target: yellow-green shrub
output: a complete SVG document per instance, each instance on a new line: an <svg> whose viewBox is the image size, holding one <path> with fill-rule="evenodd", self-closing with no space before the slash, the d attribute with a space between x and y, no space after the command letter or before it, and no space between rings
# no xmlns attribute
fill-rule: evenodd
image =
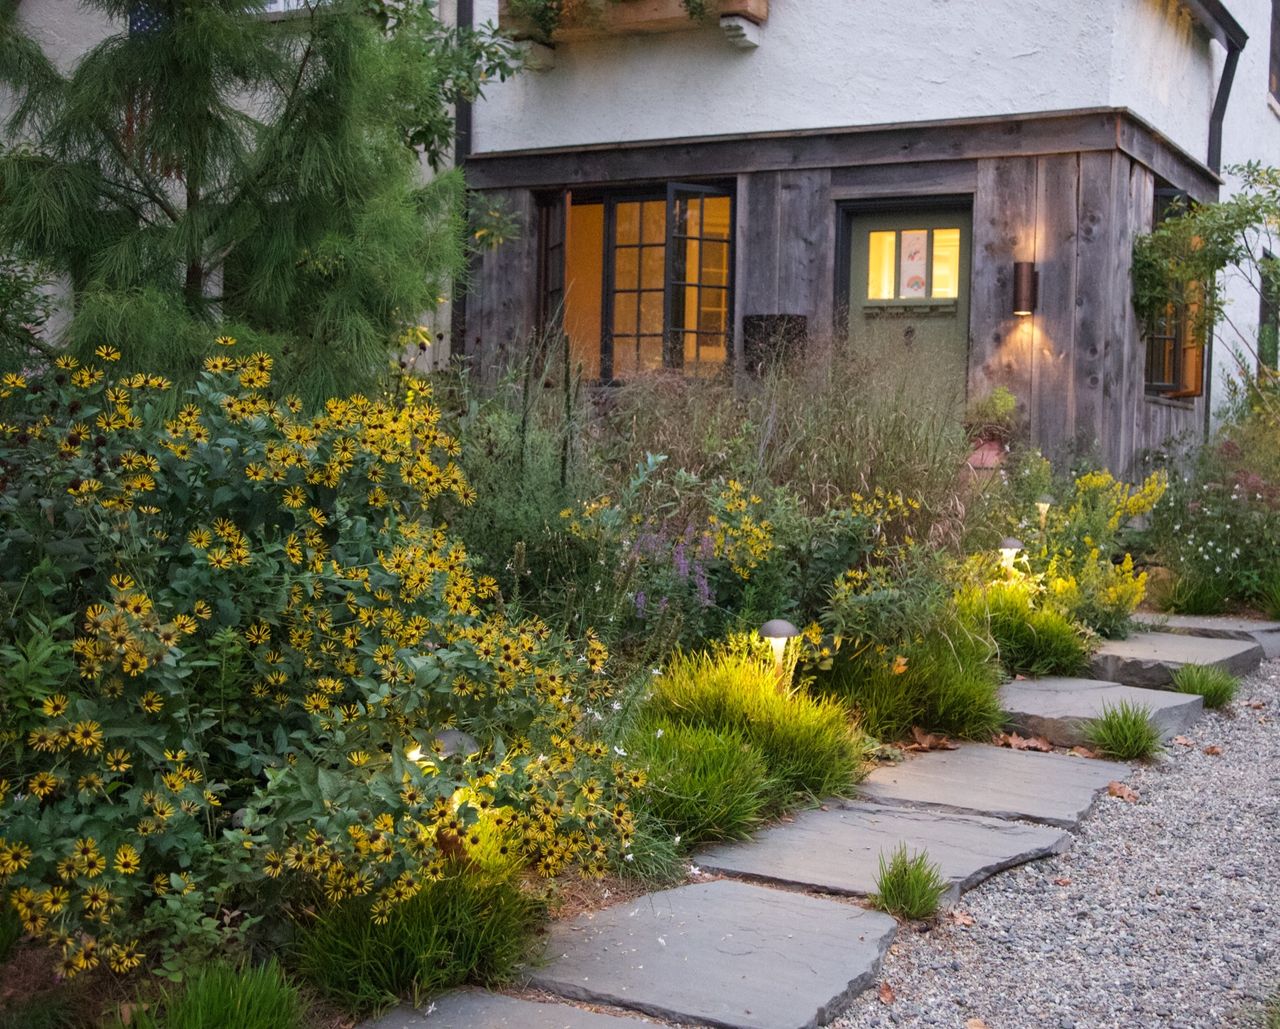
<svg viewBox="0 0 1280 1029"><path fill-rule="evenodd" d="M218 948L268 913L280 895L300 891L331 904L362 897L378 921L443 873L445 852L466 851L480 823L547 875L576 860L595 873L628 842L634 825L624 797L633 775L583 732L589 710L607 700L603 646L560 644L540 622L512 623L490 607L495 584L471 572L464 550L430 514L445 493L467 502L472 492L451 458L459 443L443 432L427 388L412 383L401 397L333 399L317 414L268 395L271 360L223 341L176 417L164 419L166 381L152 375L111 376L117 353L104 345L92 366L64 357L41 379L5 378L0 436L0 598L6 611L35 606L74 623L75 639L55 641L74 651L79 669L53 688L37 675L22 679L23 704L5 696L0 734L0 898L16 907L28 930L59 946L66 975L103 965L128 972L151 951L174 961Z"/></svg>
<svg viewBox="0 0 1280 1029"><path fill-rule="evenodd" d="M647 704L646 719L664 719L741 736L762 755L770 775L779 782L779 802L790 800L797 792L818 796L842 792L864 774L863 762L868 743L843 703L833 698L818 698L781 684L772 662L749 654L711 653L676 655L655 679L653 695Z"/></svg>

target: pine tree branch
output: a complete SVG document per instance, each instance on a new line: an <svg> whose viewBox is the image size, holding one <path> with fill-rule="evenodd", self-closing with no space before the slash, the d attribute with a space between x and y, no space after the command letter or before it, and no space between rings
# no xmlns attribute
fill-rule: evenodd
<svg viewBox="0 0 1280 1029"><path fill-rule="evenodd" d="M156 190L148 177L130 155L127 148L110 127L100 126L100 131L110 147L127 170L131 172L141 185L141 192L153 203L175 224L181 222L181 213L164 197L162 192Z"/></svg>

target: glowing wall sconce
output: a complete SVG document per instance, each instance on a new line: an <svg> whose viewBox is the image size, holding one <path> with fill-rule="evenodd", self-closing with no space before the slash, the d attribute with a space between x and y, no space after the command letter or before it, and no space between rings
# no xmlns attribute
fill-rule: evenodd
<svg viewBox="0 0 1280 1029"><path fill-rule="evenodd" d="M1013 537L1002 538L999 548L1002 567L1008 571L1012 571L1017 556L1023 549L1023 542Z"/></svg>
<svg viewBox="0 0 1280 1029"><path fill-rule="evenodd" d="M1013 296L1013 315L1018 316L1031 316L1036 309L1038 296L1038 273L1033 262L1020 261L1014 263Z"/></svg>
<svg viewBox="0 0 1280 1029"><path fill-rule="evenodd" d="M800 630L792 623L784 619L772 619L760 627L759 634L770 643L773 651L777 672L781 675L784 669L784 657L787 641L800 635Z"/></svg>

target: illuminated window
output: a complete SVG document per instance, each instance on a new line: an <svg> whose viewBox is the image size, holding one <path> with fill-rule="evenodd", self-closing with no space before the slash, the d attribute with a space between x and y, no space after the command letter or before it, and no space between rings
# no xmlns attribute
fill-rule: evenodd
<svg viewBox="0 0 1280 1029"><path fill-rule="evenodd" d="M868 235L868 260L867 299L873 301L914 300L954 300L960 296L961 230L957 227L871 231Z"/></svg>
<svg viewBox="0 0 1280 1029"><path fill-rule="evenodd" d="M1160 315L1145 328L1146 351L1145 370L1145 388L1148 393L1172 399L1190 399L1203 394L1204 374L1204 342L1206 330L1200 304L1195 301L1193 289L1191 301L1183 303L1170 303ZM1186 210L1185 196L1158 182L1154 197L1153 225L1158 225L1168 218L1177 216Z"/></svg>

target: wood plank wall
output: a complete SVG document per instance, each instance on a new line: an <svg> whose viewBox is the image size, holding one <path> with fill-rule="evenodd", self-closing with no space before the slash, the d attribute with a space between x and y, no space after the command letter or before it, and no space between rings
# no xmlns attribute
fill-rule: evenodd
<svg viewBox="0 0 1280 1029"><path fill-rule="evenodd" d="M1119 149L903 166L901 196L933 192L972 193L974 199L969 396L976 399L1001 384L1015 392L1033 439L1054 461L1064 464L1081 455L1099 460L1118 474L1137 474L1136 459L1176 437L1188 438L1203 431L1205 401L1173 402L1147 398L1143 387L1145 349L1129 298L1131 253L1135 235L1150 229L1154 178L1152 171ZM737 175L736 334L740 346L742 316L752 314L803 314L816 336L831 331L835 300L837 200L895 196L892 169L816 168L760 171ZM522 225L521 235L479 258L468 303L466 352L483 379L491 382L522 348L536 327L537 207L531 190L496 190ZM1012 316L1013 262L1033 260L1039 272L1039 303L1034 319Z"/></svg>
<svg viewBox="0 0 1280 1029"><path fill-rule="evenodd" d="M1144 386L1145 346L1129 299L1131 255L1135 235L1150 230L1154 178L1151 171L1119 151L1002 158L979 161L974 203L974 260L970 380L970 396L980 396L1001 384L1015 392L1033 440L1055 461L1065 463L1077 456L1095 457L1118 474L1138 474L1142 454L1203 430L1205 401L1171 402L1146 397ZM1012 264L1020 260L1033 260L1039 272L1039 303L1034 319L1012 317Z"/></svg>

